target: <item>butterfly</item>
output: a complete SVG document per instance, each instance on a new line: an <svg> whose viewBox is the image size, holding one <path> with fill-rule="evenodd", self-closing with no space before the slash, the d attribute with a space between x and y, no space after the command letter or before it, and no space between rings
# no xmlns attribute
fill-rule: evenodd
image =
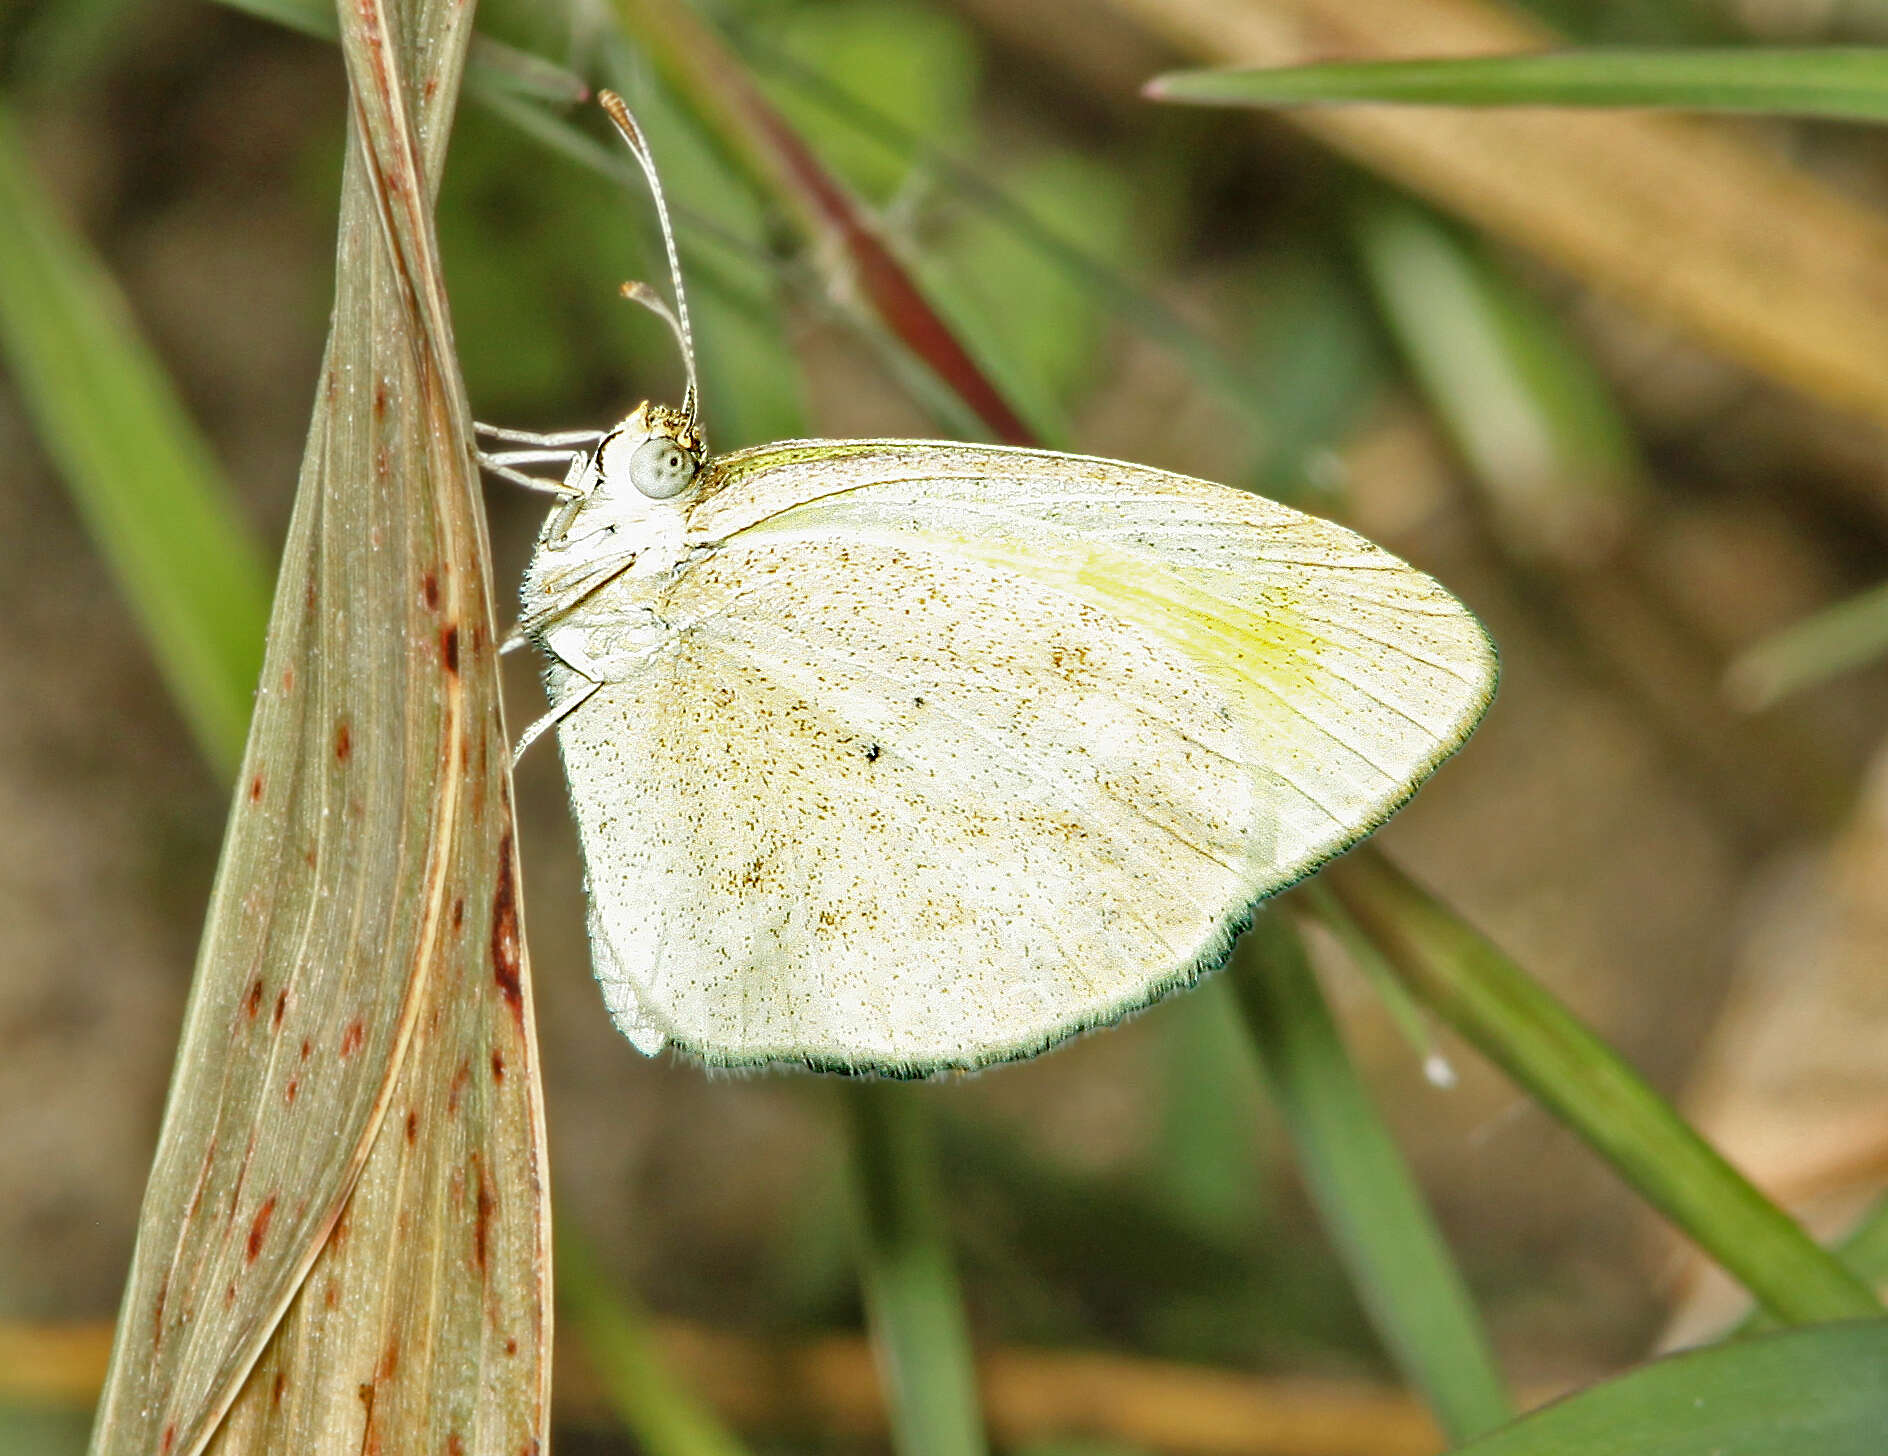
<svg viewBox="0 0 1888 1456"><path fill-rule="evenodd" d="M511 643L540 649L550 710L518 743L555 728L584 857L593 965L614 1022L646 1054L670 1047L716 1067L772 1065L911 1078L1025 1057L1145 1007L1221 964L1257 906L1371 833L1469 736L1493 698L1497 655L1479 621L1436 581L1346 528L1235 489L1135 464L1026 448L893 439L784 441L714 457L703 450L691 336L673 235L651 152L619 97L600 98L650 181L668 250L676 308L639 283L624 291L669 321L690 376L681 408L645 402L609 430L542 435L486 430L511 447L481 456L489 469L560 496L537 538ZM560 482L518 468L564 460Z"/></svg>

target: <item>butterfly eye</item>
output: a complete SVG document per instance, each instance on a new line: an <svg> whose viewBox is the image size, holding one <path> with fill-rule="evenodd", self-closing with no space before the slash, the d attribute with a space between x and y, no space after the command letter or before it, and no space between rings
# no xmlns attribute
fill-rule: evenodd
<svg viewBox="0 0 1888 1456"><path fill-rule="evenodd" d="M648 440L636 449L630 460L629 471L631 483L641 494L652 499L664 500L676 496L686 488L699 468L696 458L674 440L659 437Z"/></svg>

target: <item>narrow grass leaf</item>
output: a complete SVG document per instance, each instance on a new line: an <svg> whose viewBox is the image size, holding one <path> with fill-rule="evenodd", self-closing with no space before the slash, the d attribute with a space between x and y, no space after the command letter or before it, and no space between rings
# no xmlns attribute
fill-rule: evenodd
<svg viewBox="0 0 1888 1456"><path fill-rule="evenodd" d="M113 569L173 696L208 760L228 775L240 759L260 666L268 587L261 553L206 442L191 422L165 372L141 337L119 290L87 244L62 222L27 167L13 123L0 113L0 350L90 532Z"/></svg>
<svg viewBox="0 0 1888 1456"><path fill-rule="evenodd" d="M899 1456L983 1456L986 1449L968 1332L939 1204L928 1114L923 1090L894 1083L849 1083L842 1088L851 1134L861 1274L870 1331Z"/></svg>
<svg viewBox="0 0 1888 1456"><path fill-rule="evenodd" d="M1744 711L1761 711L1789 697L1888 656L1888 582L1815 613L1758 641L1735 658L1727 669L1724 686L1727 696Z"/></svg>
<svg viewBox="0 0 1888 1456"><path fill-rule="evenodd" d="M1833 1246L1835 1255L1857 1277L1879 1293L1888 1285L1888 1195L1882 1195L1867 1211L1858 1224ZM1777 1321L1765 1311L1757 1309L1750 1312L1736 1327L1733 1333L1738 1336L1769 1331L1777 1327Z"/></svg>
<svg viewBox="0 0 1888 1456"><path fill-rule="evenodd" d="M1243 1018L1264 1075L1290 1128L1308 1188L1385 1345L1409 1381L1423 1393L1450 1440L1461 1441L1494 1429L1512 1415L1485 1332L1463 1281L1420 1193L1346 1053L1296 932L1276 912L1261 914L1239 946L1232 980Z"/></svg>
<svg viewBox="0 0 1888 1456"><path fill-rule="evenodd" d="M356 102L343 181L336 309L273 615L257 713L240 776L94 1439L94 1452L192 1456L196 1451L524 1450L545 1440L549 1365L548 1239L539 1091L512 824L507 745L498 704L488 554L468 443L469 424L431 245L428 199L440 173L470 14L441 0L389 15L372 3L348 9L344 40Z"/></svg>
<svg viewBox="0 0 1888 1456"><path fill-rule="evenodd" d="M1367 102L1453 106L1652 107L1872 121L1888 120L1888 47L1672 48L1595 47L1515 55L1323 64L1281 68L1234 68L1170 73L1149 81L1145 92L1155 99L1200 104L1270 106Z"/></svg>
<svg viewBox="0 0 1888 1456"><path fill-rule="evenodd" d="M1252 374L1172 308L1090 249L1073 240L979 171L906 127L777 46L768 46L750 30L742 39L743 49L769 79L783 83L862 138L872 140L911 170L937 178L951 192L991 218L1140 333L1171 351L1197 377L1262 425L1274 425L1274 412L1253 386Z"/></svg>
<svg viewBox="0 0 1888 1456"><path fill-rule="evenodd" d="M556 1239L559 1301L582 1344L611 1404L646 1456L746 1456L746 1449L709 1408L697 1402L673 1380L659 1347L661 1343L646 1311L612 1287L586 1244L566 1226L559 1226Z"/></svg>
<svg viewBox="0 0 1888 1456"><path fill-rule="evenodd" d="M1325 870L1324 880L1338 902L1418 996L1586 1141L1629 1183L1785 1323L1868 1317L1882 1308L1867 1287L1730 1166L1611 1050L1503 953L1367 845Z"/></svg>
<svg viewBox="0 0 1888 1456"><path fill-rule="evenodd" d="M1288 121L1445 208L1758 370L1837 407L1888 419L1888 221L1748 137L1696 117L1640 112L1572 112L1535 106L1476 111L1454 107L1329 106L1291 108ZM1471 0L1296 0L1292 6L1254 6L1239 0L1108 0L1126 8L1180 50L1206 63L1271 66L1538 51L1556 41L1520 8Z"/></svg>
<svg viewBox="0 0 1888 1456"><path fill-rule="evenodd" d="M1888 1422L1888 1321L1865 1321L1804 1329L1716 1346L1667 1358L1558 1402L1496 1434L1460 1449L1455 1456L1575 1456L1613 1452L1644 1456L1879 1456Z"/></svg>
<svg viewBox="0 0 1888 1456"><path fill-rule="evenodd" d="M1033 431L974 360L889 247L876 221L858 199L822 165L760 91L725 44L683 6L671 0L616 0L615 8L627 30L675 80L724 141L792 212L804 231L821 245L815 253L846 264L844 276L836 279L842 295L856 294L883 319L889 330L969 404L998 439L1013 443L1032 443Z"/></svg>
<svg viewBox="0 0 1888 1456"><path fill-rule="evenodd" d="M1862 1220L1842 1241L1838 1250L1839 1258L1859 1277L1875 1288L1888 1283L1888 1196L1882 1196Z"/></svg>
<svg viewBox="0 0 1888 1456"><path fill-rule="evenodd" d="M1596 370L1573 345L1552 315L1462 232L1422 205L1374 184L1361 189L1350 210L1352 238L1366 278L1422 395L1460 453L1503 536L1524 555L1582 565L1604 555L1621 539L1636 504L1636 466L1626 426Z"/></svg>

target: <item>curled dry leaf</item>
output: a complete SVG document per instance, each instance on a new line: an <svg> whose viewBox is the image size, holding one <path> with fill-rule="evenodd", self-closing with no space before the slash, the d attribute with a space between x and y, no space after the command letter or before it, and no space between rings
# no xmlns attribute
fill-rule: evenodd
<svg viewBox="0 0 1888 1456"><path fill-rule="evenodd" d="M538 1075L521 921L507 745L498 703L488 552L429 219L471 22L470 7L419 0L404 15L364 0L341 14L355 103L343 188L335 314L274 608L256 713L231 816L92 1449L184 1456L203 1450L531 1451L544 1437L549 1371L548 1233Z"/></svg>

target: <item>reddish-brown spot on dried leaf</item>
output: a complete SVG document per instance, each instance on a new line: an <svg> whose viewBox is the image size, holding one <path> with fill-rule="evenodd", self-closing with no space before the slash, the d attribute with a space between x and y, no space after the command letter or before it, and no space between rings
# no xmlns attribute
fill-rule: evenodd
<svg viewBox="0 0 1888 1456"><path fill-rule="evenodd" d="M257 977L252 983L245 998L244 1006L247 1017L252 1020L258 1015L264 996L264 986L261 978Z"/></svg>
<svg viewBox="0 0 1888 1456"><path fill-rule="evenodd" d="M491 1074L495 1082L503 1082L506 1072L506 1064L502 1055L498 1051L494 1050L491 1056Z"/></svg>
<svg viewBox="0 0 1888 1456"><path fill-rule="evenodd" d="M441 630L440 637L441 660L447 672L456 676L459 669L459 634L457 623L449 624Z"/></svg>
<svg viewBox="0 0 1888 1456"><path fill-rule="evenodd" d="M226 1310L234 1306L236 1288L233 1281L226 1285L223 1301L224 1306Z"/></svg>
<svg viewBox="0 0 1888 1456"><path fill-rule="evenodd" d="M454 902L452 910L452 927L457 932L462 926L464 913L464 902L463 897L457 897Z"/></svg>
<svg viewBox="0 0 1888 1456"><path fill-rule="evenodd" d="M455 1073L449 1088L448 1107L449 1114L457 1114L462 1093L470 1077L469 1062L462 1061Z"/></svg>
<svg viewBox="0 0 1888 1456"><path fill-rule="evenodd" d="M343 718L338 725L335 738L335 754L337 761L346 763L351 755L351 734L349 722Z"/></svg>
<svg viewBox="0 0 1888 1456"><path fill-rule="evenodd" d="M437 576L434 571L429 570L424 574L422 583L425 602L429 609L436 609L439 601L439 588Z"/></svg>
<svg viewBox="0 0 1888 1456"><path fill-rule="evenodd" d="M282 689L285 694L293 691L295 676L293 667L291 666L284 670L282 678Z"/></svg>
<svg viewBox="0 0 1888 1456"><path fill-rule="evenodd" d="M209 1170L217 1148L218 1136L212 1135L206 1148L204 1158L198 1174L188 1212L187 1218L194 1220L198 1213L207 1182Z"/></svg>
<svg viewBox="0 0 1888 1456"><path fill-rule="evenodd" d="M246 1260L251 1263L257 1258L271 1221L278 1197L272 1193L261 1206L252 1222L246 1245Z"/></svg>
<svg viewBox="0 0 1888 1456"><path fill-rule="evenodd" d="M407 1115L405 1123L405 1136L410 1145L416 1142L417 1135L418 1117L416 1109L410 1109Z"/></svg>
<svg viewBox="0 0 1888 1456"><path fill-rule="evenodd" d="M272 1384L270 1397L272 1406L279 1407L287 1384L287 1376L285 1371L279 1371L275 1374Z"/></svg>
<svg viewBox="0 0 1888 1456"><path fill-rule="evenodd" d="M167 1425L163 1433L160 1443L160 1456L166 1456L174 1448L176 1432L174 1422Z"/></svg>
<svg viewBox="0 0 1888 1456"><path fill-rule="evenodd" d="M262 774L258 774L253 777L249 789L249 797L252 802L260 802L264 789L264 782Z"/></svg>
<svg viewBox="0 0 1888 1456"><path fill-rule="evenodd" d="M291 1078L285 1086L284 1093L286 1103L292 1106L298 1094L299 1078Z"/></svg>
<svg viewBox="0 0 1888 1456"><path fill-rule="evenodd" d="M280 991L276 999L272 1013L272 1030L279 1030L285 1015L286 1004L288 997L288 987L284 986Z"/></svg>
<svg viewBox="0 0 1888 1456"><path fill-rule="evenodd" d="M508 832L501 839L497 880L492 907L491 953L495 982L516 1016L522 1019L522 998L519 927L512 870L512 839Z"/></svg>
<svg viewBox="0 0 1888 1456"><path fill-rule="evenodd" d="M357 1017L345 1029L340 1045L339 1053L342 1058L346 1058L360 1049L364 1042L365 1031L363 1021Z"/></svg>
<svg viewBox="0 0 1888 1456"><path fill-rule="evenodd" d="M376 417L384 417L388 406L388 393L385 378L376 382L373 406L373 411Z"/></svg>
<svg viewBox="0 0 1888 1456"><path fill-rule="evenodd" d="M457 1432L448 1433L446 1445L447 1456L464 1456L465 1450L463 1440Z"/></svg>
<svg viewBox="0 0 1888 1456"><path fill-rule="evenodd" d="M305 1061L310 1056L312 1048L309 1040L303 1039L300 1045L300 1058Z"/></svg>
<svg viewBox="0 0 1888 1456"><path fill-rule="evenodd" d="M508 1337L505 1343L505 1352L507 1356L515 1356L518 1348L518 1344L515 1337Z"/></svg>
<svg viewBox="0 0 1888 1456"><path fill-rule="evenodd" d="M331 1310L338 1307L339 1299L338 1281L330 1279L325 1286L323 1298L324 1307Z"/></svg>
<svg viewBox="0 0 1888 1456"><path fill-rule="evenodd" d="M495 1198L481 1161L474 1155L473 1162L477 1183L475 1222L475 1257L477 1266L483 1273L487 1265L490 1220L495 1209Z"/></svg>
<svg viewBox="0 0 1888 1456"><path fill-rule="evenodd" d="M378 1382L392 1381L397 1370L399 1354L398 1339L397 1335L391 1338L383 1354L376 1376Z"/></svg>

